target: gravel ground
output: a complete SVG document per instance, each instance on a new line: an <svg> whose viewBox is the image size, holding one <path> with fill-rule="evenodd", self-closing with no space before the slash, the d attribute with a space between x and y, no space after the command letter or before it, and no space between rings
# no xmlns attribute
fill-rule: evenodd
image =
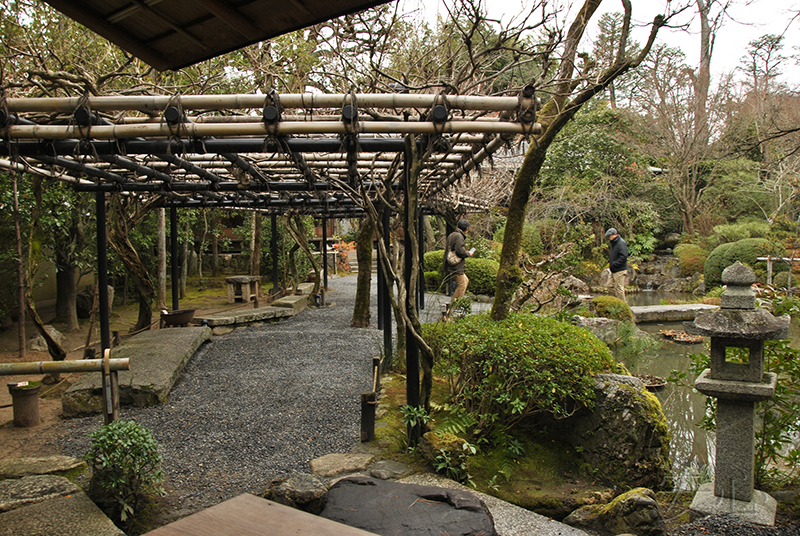
<svg viewBox="0 0 800 536"><path fill-rule="evenodd" d="M736 515L712 515L668 531L668 536L693 536L697 535L710 536L800 536L800 522L788 522L773 527L769 527L743 522Z"/></svg>
<svg viewBox="0 0 800 536"><path fill-rule="evenodd" d="M166 482L182 514L212 505L245 492L260 494L274 477L296 471L309 472L308 461L330 453L350 451L360 440L360 394L371 387L371 359L380 354L382 333L375 328L356 329L349 326L354 303L356 276L329 279L328 307L308 309L295 317L275 323L238 329L203 346L185 367L166 404L147 408L122 408L122 418L135 420L153 432L160 445ZM89 448L88 434L102 425L102 416L68 420L60 425L59 442L65 454L79 457ZM376 325L377 314L373 309L372 318Z"/></svg>

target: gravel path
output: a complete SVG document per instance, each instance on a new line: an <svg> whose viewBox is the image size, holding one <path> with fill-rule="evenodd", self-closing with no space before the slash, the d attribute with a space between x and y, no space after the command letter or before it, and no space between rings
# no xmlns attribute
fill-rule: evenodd
<svg viewBox="0 0 800 536"><path fill-rule="evenodd" d="M668 536L693 536L697 535L710 536L800 536L800 522L787 522L778 526L770 527L743 522L736 515L712 515L668 531Z"/></svg>
<svg viewBox="0 0 800 536"><path fill-rule="evenodd" d="M328 307L309 309L292 318L275 323L238 329L203 346L185 367L166 404L147 408L122 408L122 418L135 420L153 432L161 447L164 473L172 496L181 510L198 510L246 492L260 494L273 477L297 471L309 472L308 461L329 453L350 451L360 440L360 393L368 390L371 384L371 359L380 354L382 335L376 328L356 329L349 326L354 303L356 276L329 279ZM60 425L59 440L65 455L81 456L89 446L88 434L102 425L102 416L65 421ZM375 326L377 317L374 309L371 316Z"/></svg>

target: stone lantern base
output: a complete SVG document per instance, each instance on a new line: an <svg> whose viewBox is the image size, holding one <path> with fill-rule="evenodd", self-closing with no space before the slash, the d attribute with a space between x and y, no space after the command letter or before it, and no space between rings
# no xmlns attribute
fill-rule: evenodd
<svg viewBox="0 0 800 536"><path fill-rule="evenodd" d="M777 501L767 493L759 490L754 490L750 501L744 501L714 496L714 483L708 483L700 486L690 506L690 515L692 520L709 515L735 514L745 521L757 524L771 526L775 524Z"/></svg>

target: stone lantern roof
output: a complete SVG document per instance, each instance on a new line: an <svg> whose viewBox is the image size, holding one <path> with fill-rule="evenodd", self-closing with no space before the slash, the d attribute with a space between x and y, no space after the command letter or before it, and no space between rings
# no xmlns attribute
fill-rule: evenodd
<svg viewBox="0 0 800 536"><path fill-rule="evenodd" d="M755 275L752 269L737 261L722 272L722 282L728 286L721 296L720 309L698 313L695 319L692 332L706 336L753 340L762 340L781 339L788 336L790 316L775 317L767 310L756 308L755 295L751 287L755 280Z"/></svg>

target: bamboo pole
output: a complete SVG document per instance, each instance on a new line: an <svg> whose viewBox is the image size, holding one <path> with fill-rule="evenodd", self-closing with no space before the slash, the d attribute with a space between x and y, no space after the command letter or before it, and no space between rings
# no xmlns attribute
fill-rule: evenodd
<svg viewBox="0 0 800 536"><path fill-rule="evenodd" d="M161 112L168 106L179 101L183 110L259 109L265 106L267 97L263 95L247 94L227 95L187 95L177 98L170 96L90 96L86 103L94 111L136 110L143 112ZM519 109L521 104L525 107L525 99L518 97L470 96L463 95L443 97L433 94L356 94L356 103L359 107L399 109L408 108L427 109L444 101L449 109L492 111L511 111ZM7 109L12 112L53 112L70 113L83 104L81 96L60 98L7 98ZM346 104L352 104L351 94L324 94L304 93L300 94L283 94L279 96L283 108L309 109L328 108L340 109Z"/></svg>
<svg viewBox="0 0 800 536"><path fill-rule="evenodd" d="M193 138L243 136L293 135L312 134L347 134L348 125L341 122L310 122L308 123L278 123L273 134L263 123L225 124L208 124L182 123L172 126L165 123L155 124L121 125L83 127L76 125L17 125L8 128L8 138L18 140L26 139L41 140L74 139L120 139L142 137L146 138L175 136ZM413 134L468 133L525 134L526 130L522 124L509 122L490 122L456 121L439 124L429 123L391 122L358 122L356 127L357 133L370 134Z"/></svg>
<svg viewBox="0 0 800 536"><path fill-rule="evenodd" d="M87 360L46 361L23 363L0 363L0 375L16 375L81 372L103 372L103 359L89 359ZM125 370L130 370L130 365L129 358L116 358L109 360L110 370L114 371Z"/></svg>

